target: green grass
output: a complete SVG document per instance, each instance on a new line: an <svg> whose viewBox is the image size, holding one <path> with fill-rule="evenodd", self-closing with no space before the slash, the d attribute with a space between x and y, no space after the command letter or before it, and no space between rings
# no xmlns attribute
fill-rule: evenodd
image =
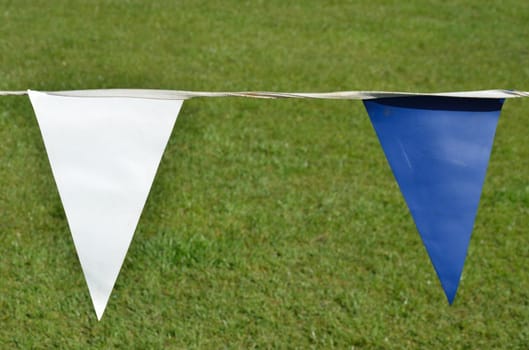
<svg viewBox="0 0 529 350"><path fill-rule="evenodd" d="M185 102L164 156L132 244L102 321L96 320L31 106L26 97L1 97L0 110L0 348L129 349L172 348L304 348L376 349L434 348L447 349L526 348L529 341L529 277L526 267L529 261L529 150L527 146L529 99L508 100L502 114L461 285L454 305L449 307L360 101L325 101L224 99L198 99ZM529 3L522 1L378 1L364 2L342 1L0 1L0 89L164 88L169 89L315 91L368 89L384 90L447 91L497 88L529 89Z"/></svg>

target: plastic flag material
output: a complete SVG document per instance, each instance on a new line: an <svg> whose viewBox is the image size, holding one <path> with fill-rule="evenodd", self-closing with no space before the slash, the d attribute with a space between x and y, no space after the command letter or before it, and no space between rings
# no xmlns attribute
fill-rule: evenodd
<svg viewBox="0 0 529 350"><path fill-rule="evenodd" d="M417 228L439 278L449 303L453 302L457 291L477 211L498 120L503 103L502 99L417 96L365 100L364 103L387 159L415 222Z"/></svg>
<svg viewBox="0 0 529 350"><path fill-rule="evenodd" d="M39 124L53 173L64 208L77 252L98 319L101 319L134 233L162 156L183 101L139 98L109 97L66 97L28 91Z"/></svg>

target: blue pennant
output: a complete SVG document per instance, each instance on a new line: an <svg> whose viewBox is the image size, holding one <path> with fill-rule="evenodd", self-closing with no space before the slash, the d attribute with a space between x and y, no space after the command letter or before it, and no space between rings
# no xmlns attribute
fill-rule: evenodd
<svg viewBox="0 0 529 350"><path fill-rule="evenodd" d="M492 147L497 124L503 103L503 99L462 98L429 96L386 98L363 101L387 159L404 197L448 300L451 305L457 291L476 215Z"/></svg>

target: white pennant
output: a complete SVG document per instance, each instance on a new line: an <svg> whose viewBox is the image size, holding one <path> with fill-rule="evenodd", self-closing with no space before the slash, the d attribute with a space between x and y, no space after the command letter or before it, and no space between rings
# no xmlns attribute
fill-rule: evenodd
<svg viewBox="0 0 529 350"><path fill-rule="evenodd" d="M168 100L118 97L73 97L55 96L40 92L28 91L41 131L51 166L76 248L98 319L101 319L134 233L164 150L183 102L182 100Z"/></svg>

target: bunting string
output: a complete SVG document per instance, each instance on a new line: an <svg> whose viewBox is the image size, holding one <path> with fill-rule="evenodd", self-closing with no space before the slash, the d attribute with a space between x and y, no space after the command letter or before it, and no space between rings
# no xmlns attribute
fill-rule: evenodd
<svg viewBox="0 0 529 350"><path fill-rule="evenodd" d="M95 89L91 90L51 91L45 93L52 95L70 97L76 97L107 98L111 97L132 98L157 99L168 100L184 100L201 97L238 97L272 99L286 98L305 99L331 99L354 100L363 100L398 97L423 96L455 97L466 98L510 98L529 97L529 91L505 90L499 90L501 89L472 91L431 93L413 92L369 91L348 91L326 92L281 92L259 91L223 92L197 91L171 90L129 89ZM0 91L0 95L4 96L9 95L27 95L28 91Z"/></svg>

